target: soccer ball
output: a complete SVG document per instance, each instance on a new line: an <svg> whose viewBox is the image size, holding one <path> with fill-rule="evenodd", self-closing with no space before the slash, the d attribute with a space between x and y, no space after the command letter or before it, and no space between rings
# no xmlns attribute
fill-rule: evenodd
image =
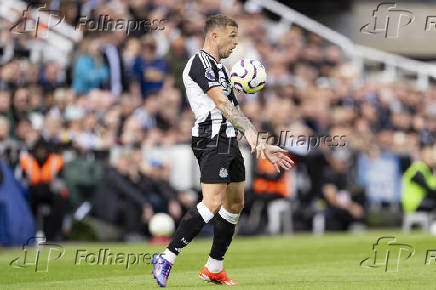
<svg viewBox="0 0 436 290"><path fill-rule="evenodd" d="M150 221L149 225L149 229L151 233L154 237L165 236L171 236L173 233L175 229L175 225L174 221L168 214L164 213L158 213L153 215Z"/></svg>
<svg viewBox="0 0 436 290"><path fill-rule="evenodd" d="M242 59L233 65L231 72L231 81L234 88L241 92L248 94L253 94L259 91L264 87L266 80L266 73L265 68L258 60L246 59Z"/></svg>

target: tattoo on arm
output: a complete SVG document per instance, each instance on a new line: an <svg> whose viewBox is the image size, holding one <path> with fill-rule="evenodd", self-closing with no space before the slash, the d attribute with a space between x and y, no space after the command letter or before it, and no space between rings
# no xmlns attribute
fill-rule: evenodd
<svg viewBox="0 0 436 290"><path fill-rule="evenodd" d="M253 124L250 121L243 113L228 100L227 101L222 104L222 105L218 107L222 112L225 117L232 123L235 128L243 134L244 134L248 131L257 135L257 131Z"/></svg>

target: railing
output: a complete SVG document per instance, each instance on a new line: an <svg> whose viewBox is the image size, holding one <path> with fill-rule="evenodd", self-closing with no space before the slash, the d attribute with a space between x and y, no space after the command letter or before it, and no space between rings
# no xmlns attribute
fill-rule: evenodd
<svg viewBox="0 0 436 290"><path fill-rule="evenodd" d="M310 18L300 13L289 7L274 0L249 0L282 17L283 21L296 24L307 30L317 34L340 47L347 54L351 56L354 63L361 73L363 70L363 60L366 59L383 63L385 64L387 75L395 76L395 70L400 69L416 73L416 85L417 89L423 90L427 89L429 77L436 77L436 65L428 64L424 62L414 60L394 54L356 44L351 40L345 36Z"/></svg>

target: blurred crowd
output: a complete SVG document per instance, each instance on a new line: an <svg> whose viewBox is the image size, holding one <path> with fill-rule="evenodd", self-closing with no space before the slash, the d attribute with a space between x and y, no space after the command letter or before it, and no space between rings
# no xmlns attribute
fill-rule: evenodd
<svg viewBox="0 0 436 290"><path fill-rule="evenodd" d="M382 82L380 77L371 78L358 70L336 45L327 42L320 36L295 26L275 21L259 7L248 2L201 0L111 0L74 0L68 1L46 0L48 7L62 12L68 25L77 27L81 16L96 20L101 15L108 15L111 19L162 20L163 30L155 30L145 26L128 34L124 31L91 31L82 26L83 40L76 43L66 62L55 61L43 48L45 39L29 34L17 34L3 28L0 33L0 155L14 171L17 177L29 190L29 202L36 218L40 203L56 204L45 227L48 236L54 240L65 234L62 218L83 208L84 201L91 201L93 215L109 222L122 225L127 234L145 233L147 223L154 212L167 212L177 221L196 200L190 193L175 190L169 182L169 167L160 161L144 162L140 152L156 146L190 144L193 115L186 100L182 78L182 71L188 59L202 47L204 21L207 16L222 12L238 21L239 29L239 46L225 62L230 67L239 58L257 58L266 66L268 77L267 86L257 95L237 95L243 111L257 127L278 137L286 131L296 136L344 136L342 145L334 142L321 142L315 146L279 139L297 158L298 166L292 174L270 172L268 167L255 163L253 189L247 192L246 213L256 201L268 203L275 199L290 197L302 205L295 214L301 222L296 224L302 229L309 229L314 212L324 210L328 229L345 229L354 222L364 222L368 206L368 191L375 191L359 170L365 159L376 160L386 152L397 157L400 176L420 155L420 148L425 145L433 146L436 136L436 88L432 84L426 91L418 91L410 81ZM115 145L127 148L113 164L108 164L108 153ZM65 152L75 152L74 161L65 160ZM1 27L10 27L12 23L0 18ZM36 168L40 168L39 177L35 177ZM284 186L272 186L281 182Z"/></svg>

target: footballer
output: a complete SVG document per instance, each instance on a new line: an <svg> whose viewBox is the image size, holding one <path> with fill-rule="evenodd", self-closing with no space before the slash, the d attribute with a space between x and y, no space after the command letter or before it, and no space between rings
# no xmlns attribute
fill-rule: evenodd
<svg viewBox="0 0 436 290"><path fill-rule="evenodd" d="M225 15L219 14L208 18L204 27L205 39L203 49L190 58L183 72L183 80L186 90L186 94L192 110L195 116L195 123L192 129L192 149L198 161L201 174L200 182L203 195L202 201L188 211L183 217L168 246L162 254L153 256L153 276L161 288L166 286L172 266L183 248L187 246L198 233L206 223L213 222L214 228L214 234L212 246L206 263L200 273L201 279L226 285L234 285L239 283L228 277L223 267L223 260L232 239L239 217L244 205L244 192L245 174L244 161L238 146L237 135L242 133L257 158L267 158L279 172L281 167L286 170L291 168L294 164L283 149L274 145L268 145L262 140L258 140L258 132L248 118L244 116L238 105L238 101L233 91L228 71L221 61L229 56L237 45L238 29L237 23Z"/></svg>

